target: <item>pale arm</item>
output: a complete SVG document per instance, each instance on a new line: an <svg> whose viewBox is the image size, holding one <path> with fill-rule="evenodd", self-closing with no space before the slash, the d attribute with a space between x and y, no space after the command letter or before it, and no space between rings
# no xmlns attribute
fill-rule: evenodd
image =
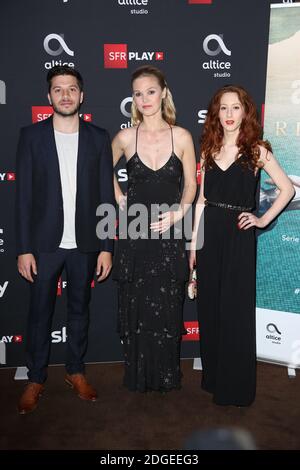
<svg viewBox="0 0 300 470"><path fill-rule="evenodd" d="M196 163L194 147L191 135L188 132L185 138L185 145L183 154L182 159L184 179L184 186L182 196L180 203L180 210L181 214L179 214L180 218L184 217L184 216L191 206L195 198L197 186L196 179Z"/></svg>
<svg viewBox="0 0 300 470"><path fill-rule="evenodd" d="M197 238L200 220L205 207L204 187L205 173L204 164L203 166L204 161L201 157L201 161L200 163L201 167L200 172L201 170L201 182L199 196L197 200L195 208L194 221L190 250L190 254L189 261L190 269L192 270L196 263L196 258L197 242Z"/></svg>
<svg viewBox="0 0 300 470"><path fill-rule="evenodd" d="M120 159L124 154L124 140L122 131L115 136L115 137L112 142L113 161L113 165L114 169L115 167L118 163ZM114 174L114 186L115 198L117 203L120 207L120 209L123 209L126 201L126 197L123 193L121 189L117 179L116 174Z"/></svg>
<svg viewBox="0 0 300 470"><path fill-rule="evenodd" d="M259 218L250 213L244 212L239 215L239 228L245 230L253 226L260 228L263 228L270 224L274 218L278 216L294 196L295 192L294 188L290 180L279 164L272 153L268 151L263 147L260 146L261 154L261 160L264 165L264 169L271 178L279 190L279 193L276 199L270 208Z"/></svg>

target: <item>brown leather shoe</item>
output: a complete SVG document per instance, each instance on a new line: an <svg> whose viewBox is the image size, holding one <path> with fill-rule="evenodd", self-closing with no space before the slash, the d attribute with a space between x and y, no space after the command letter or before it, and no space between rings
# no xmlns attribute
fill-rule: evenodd
<svg viewBox="0 0 300 470"><path fill-rule="evenodd" d="M77 392L79 397L84 400L96 401L97 399L97 393L95 389L88 383L84 375L80 373L68 375L66 375L65 380L66 383Z"/></svg>
<svg viewBox="0 0 300 470"><path fill-rule="evenodd" d="M41 396L44 389L44 385L38 383L30 382L31 383L27 384L18 404L18 410L20 414L26 414L33 411L37 406L38 404L39 397Z"/></svg>

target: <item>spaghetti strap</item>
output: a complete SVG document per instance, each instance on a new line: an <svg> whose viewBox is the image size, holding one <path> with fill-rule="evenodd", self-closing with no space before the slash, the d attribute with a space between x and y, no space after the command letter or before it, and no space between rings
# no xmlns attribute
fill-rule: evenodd
<svg viewBox="0 0 300 470"><path fill-rule="evenodd" d="M172 155L174 152L174 145L173 132L172 125L171 127L169 123L169 125L171 130L171 134L172 144Z"/></svg>
<svg viewBox="0 0 300 470"><path fill-rule="evenodd" d="M173 130L171 124L170 127L171 133L172 147L172 154L174 154L174 145L173 134Z"/></svg>
<svg viewBox="0 0 300 470"><path fill-rule="evenodd" d="M140 125L139 123L136 129L136 137L135 150L135 154L137 154L137 149L138 135L138 130Z"/></svg>

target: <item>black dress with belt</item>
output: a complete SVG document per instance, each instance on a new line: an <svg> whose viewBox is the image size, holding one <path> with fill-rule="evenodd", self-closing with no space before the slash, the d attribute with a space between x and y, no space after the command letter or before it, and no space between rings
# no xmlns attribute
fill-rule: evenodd
<svg viewBox="0 0 300 470"><path fill-rule="evenodd" d="M204 208L204 246L197 253L197 283L198 293L197 298L200 334L200 345L203 370L202 377L202 388L213 394L214 402L221 405L245 406L251 404L255 398L256 378L256 342L255 319L256 267L256 239L254 226L247 230L240 230L237 225L239 216L243 207L249 209L254 208L259 177L247 164L247 156L243 155L224 171L214 162L212 168L207 170L205 175L204 196L207 201L214 203L218 202L241 207L241 211L209 205Z"/></svg>
<svg viewBox="0 0 300 470"><path fill-rule="evenodd" d="M153 170L143 163L137 152L138 132L137 127L136 138L136 152L127 163L128 182L127 193L127 203L128 225L126 240L121 227L117 244L117 253L114 262L113 278L118 282L118 330L124 346L125 364L124 385L129 389L143 392L148 390L167 391L181 387L180 348L181 336L184 331L183 322L183 308L185 285L189 273L184 241L177 227L172 227L169 238L156 234L156 240L149 228L150 221L157 221L157 214L165 211L161 205L179 204L181 197L182 161L174 154L172 127L170 131L172 150L170 157L164 165L157 170ZM148 222L146 230L140 230L140 235L137 239L130 232L130 224L134 222L133 209L142 203L148 210Z"/></svg>

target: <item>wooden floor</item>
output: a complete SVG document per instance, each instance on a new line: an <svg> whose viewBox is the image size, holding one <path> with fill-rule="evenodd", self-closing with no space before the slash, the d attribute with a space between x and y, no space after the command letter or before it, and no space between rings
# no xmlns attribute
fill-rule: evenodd
<svg viewBox="0 0 300 470"><path fill-rule="evenodd" d="M0 408L1 415L0 436L0 449L26 449L30 450L47 449L78 449L117 450L184 449L194 432L220 428L237 428L245 431L251 436L258 450L285 450L300 449L300 371L293 380L288 377L286 368L258 362L257 373L257 397L253 405L248 408L222 407L212 403L211 396L200 388L201 372L193 370L193 360L182 360L182 367L184 378L181 390L162 394L156 392L148 393L129 392L122 387L123 363L87 365L87 378L98 390L99 400L94 403L81 401L64 383L64 368L60 366L50 367L45 394L40 400L39 407L32 413L21 417L17 412L16 404L24 386L24 381L14 381L14 369L1 369Z"/></svg>

